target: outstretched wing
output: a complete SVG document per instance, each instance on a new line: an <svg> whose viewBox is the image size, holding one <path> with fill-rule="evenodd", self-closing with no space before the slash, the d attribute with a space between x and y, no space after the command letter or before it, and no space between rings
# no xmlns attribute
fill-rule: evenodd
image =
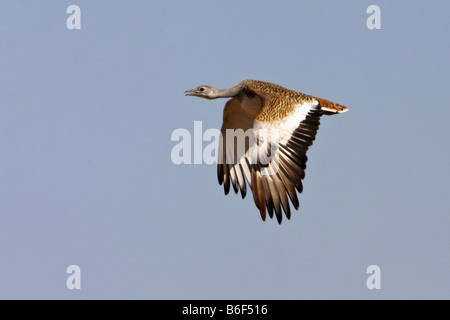
<svg viewBox="0 0 450 320"><path fill-rule="evenodd" d="M241 192L242 198L244 198L247 192L246 181L251 185L251 169L247 153L250 145L254 139L252 136L245 137L251 134L253 125L254 117L248 113L242 108L238 98L236 97L228 101L224 109L223 122L219 146L218 164L217 166L218 180L220 185L224 184L224 188L225 194L228 194L230 189L230 181L235 193Z"/></svg>
<svg viewBox="0 0 450 320"><path fill-rule="evenodd" d="M229 100L225 107L219 150L218 177L219 183L224 185L225 194L229 193L231 184L236 194L240 191L243 199L247 191L247 183L251 187L255 203L259 209L262 219L265 220L267 211L271 219L275 211L277 221L281 223L284 210L288 220L291 216L289 198L296 210L300 205L296 192L301 192L303 188L302 180L305 176L305 171L307 159L306 152L314 140L319 127L321 111L318 100L306 95L304 101L294 100L286 102L281 106L281 98L276 95L254 90L242 94L256 95L260 98L262 103L258 112L254 114L245 111L242 104L243 99L242 95Z"/></svg>
<svg viewBox="0 0 450 320"><path fill-rule="evenodd" d="M263 108L254 121L254 131L256 136L258 160L265 157L270 161L258 161L252 168L252 189L256 206L260 209L262 220L266 219L266 209L271 219L275 210L277 220L281 224L283 210L289 220L291 212L288 196L296 210L300 206L296 192L302 192L303 187L302 180L304 179L307 159L307 151L315 139L320 123L321 110L317 99L295 104L290 112L283 118L273 121L261 121L259 116L264 112L264 108L270 107L263 103Z"/></svg>

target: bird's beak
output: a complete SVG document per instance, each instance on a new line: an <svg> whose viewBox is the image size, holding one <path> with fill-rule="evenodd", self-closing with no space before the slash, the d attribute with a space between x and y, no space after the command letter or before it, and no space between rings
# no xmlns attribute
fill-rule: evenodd
<svg viewBox="0 0 450 320"><path fill-rule="evenodd" d="M195 89L191 89L193 90L186 90L185 93L186 96L195 96L197 92Z"/></svg>

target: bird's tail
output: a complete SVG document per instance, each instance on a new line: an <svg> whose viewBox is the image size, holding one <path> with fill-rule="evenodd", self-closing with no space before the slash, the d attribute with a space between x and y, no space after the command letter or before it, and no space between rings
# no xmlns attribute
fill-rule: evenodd
<svg viewBox="0 0 450 320"><path fill-rule="evenodd" d="M322 112L325 115L332 115L345 112L348 111L348 108L339 104L320 98L316 98L319 102Z"/></svg>

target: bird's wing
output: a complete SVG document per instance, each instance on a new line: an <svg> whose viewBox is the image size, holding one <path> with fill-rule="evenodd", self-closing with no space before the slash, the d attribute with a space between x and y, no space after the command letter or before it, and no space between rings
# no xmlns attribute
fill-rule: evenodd
<svg viewBox="0 0 450 320"><path fill-rule="evenodd" d="M266 209L272 219L274 210L277 220L281 223L283 210L289 220L290 212L289 197L294 207L298 210L299 204L296 191L301 192L303 188L302 180L305 176L305 172L307 159L306 152L313 142L317 133L320 124L321 108L318 101L314 98L305 95L305 100L292 99L264 93L255 92L262 98L262 106L260 112L256 115L253 126L256 144L249 151L251 162L255 164L251 165L251 173L252 189L256 206L260 209L261 217L265 221Z"/></svg>
<svg viewBox="0 0 450 320"><path fill-rule="evenodd" d="M252 189L255 203L259 210L264 221L266 217L266 209L272 219L274 210L278 221L281 224L283 210L289 220L290 212L289 197L294 207L298 209L299 203L296 191L301 192L303 187L302 182L307 159L306 152L313 141L318 130L321 111L317 99L307 99L301 103L297 101L289 105L285 103L283 108L273 108L279 103L281 98L276 95L254 90L253 94L258 95L262 102L262 106L256 116L248 113L244 110L238 97L229 100L225 107L219 150L218 177L220 184L224 184L225 195L229 192L231 183L236 194L240 189L243 199L246 194L246 180ZM278 117L278 121L267 121L271 117Z"/></svg>
<svg viewBox="0 0 450 320"><path fill-rule="evenodd" d="M244 198L247 192L246 181L251 184L251 170L248 158L246 154L254 139L252 131L254 117L244 111L241 106L238 97L229 100L224 108L223 123L221 131L217 169L219 184L224 184L224 188L225 194L228 194L230 189L230 181L236 194L241 191L242 198Z"/></svg>

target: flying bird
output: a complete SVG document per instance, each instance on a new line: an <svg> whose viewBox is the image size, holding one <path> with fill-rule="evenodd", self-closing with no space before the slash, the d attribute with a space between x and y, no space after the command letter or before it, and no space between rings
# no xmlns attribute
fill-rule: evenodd
<svg viewBox="0 0 450 320"><path fill-rule="evenodd" d="M339 104L320 98L293 91L272 83L254 80L245 80L232 88L221 90L205 85L199 86L194 89L185 91L186 96L194 96L207 99L230 98L225 106L219 146L217 172L219 184L224 186L224 193L228 195L231 185L236 194L240 193L243 199L247 194L247 183L253 194L254 201L260 212L261 218L265 221L267 213L271 219L275 213L278 223L282 223L283 211L289 220L291 216L290 201L296 210L300 207L297 192L302 193L307 159L306 152L313 142L317 133L322 115L331 115L346 112L348 108Z"/></svg>

